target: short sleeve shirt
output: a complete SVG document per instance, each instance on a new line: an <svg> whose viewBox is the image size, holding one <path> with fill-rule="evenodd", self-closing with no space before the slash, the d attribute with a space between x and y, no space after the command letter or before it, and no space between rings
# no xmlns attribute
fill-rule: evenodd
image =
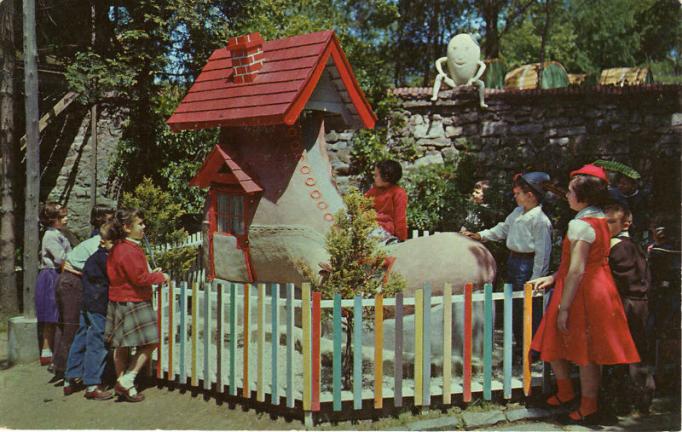
<svg viewBox="0 0 682 432"><path fill-rule="evenodd" d="M578 212L573 220L569 222L567 235L569 240L573 242L578 240L582 240L588 243L593 243L596 237L596 233L590 224L581 219L585 217L605 217L605 216L602 210L594 206L590 206Z"/></svg>

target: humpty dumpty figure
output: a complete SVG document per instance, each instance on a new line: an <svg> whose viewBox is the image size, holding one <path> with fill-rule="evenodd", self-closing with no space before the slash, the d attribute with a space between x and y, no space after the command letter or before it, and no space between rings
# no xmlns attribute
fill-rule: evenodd
<svg viewBox="0 0 682 432"><path fill-rule="evenodd" d="M471 85L475 82L479 88L479 95L480 105L483 109L488 107L484 102L484 82L480 79L486 68L485 62L480 61L480 48L478 44L470 34L458 34L451 39L448 45L447 52L447 57L441 57L434 63L438 72L433 88L431 100L436 102L442 81L453 88L459 85ZM449 75L443 71L442 65L446 62Z"/></svg>

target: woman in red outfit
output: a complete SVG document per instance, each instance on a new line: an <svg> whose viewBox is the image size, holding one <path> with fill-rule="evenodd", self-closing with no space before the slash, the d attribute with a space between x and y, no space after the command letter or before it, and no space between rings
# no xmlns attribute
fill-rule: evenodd
<svg viewBox="0 0 682 432"><path fill-rule="evenodd" d="M397 241L403 241L407 239L407 224L406 219L407 195L404 189L397 185L402 176L402 168L398 162L391 160L383 160L376 165L374 172L374 186L364 195L374 199L374 208L377 213L377 220L380 227L371 234L377 237L382 243L387 244Z"/></svg>
<svg viewBox="0 0 682 432"><path fill-rule="evenodd" d="M580 370L581 393L580 408L562 419L568 423L592 423L596 421L598 392L601 376L600 365L634 363L639 362L640 358L631 337L621 301L609 268L610 233L604 214L598 206L604 204L607 198L607 178L603 169L593 165L586 165L580 169L572 172L567 196L570 207L579 213L570 223L563 245L560 266L556 274L531 281L537 290L544 289L554 284L555 290L542 321L532 341L531 349L540 352L541 360L551 363L557 382L558 391L545 402L551 406L559 406L574 401L575 395L569 375L569 362L577 364Z"/></svg>
<svg viewBox="0 0 682 432"><path fill-rule="evenodd" d="M143 395L137 393L134 383L137 374L148 360L159 341L156 319L152 304L152 285L168 282L169 276L157 269L150 272L146 257L139 243L144 237L144 217L141 211L136 209L120 209L116 213L113 223L116 243L109 253L107 260L107 273L110 283L105 338L114 349L114 362L118 378L114 389L116 394L131 402L138 402L144 399ZM130 350L133 346L137 349L135 355L130 359Z"/></svg>

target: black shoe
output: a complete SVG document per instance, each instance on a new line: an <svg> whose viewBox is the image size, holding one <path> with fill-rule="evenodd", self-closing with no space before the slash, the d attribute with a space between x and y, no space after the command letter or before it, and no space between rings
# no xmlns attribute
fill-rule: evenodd
<svg viewBox="0 0 682 432"><path fill-rule="evenodd" d="M600 415L599 411L593 413L586 416L583 416L580 412L580 410L575 411L580 415L580 418L576 420L570 416L571 413L562 414L556 418L558 422L563 425L572 425L593 426L600 425Z"/></svg>

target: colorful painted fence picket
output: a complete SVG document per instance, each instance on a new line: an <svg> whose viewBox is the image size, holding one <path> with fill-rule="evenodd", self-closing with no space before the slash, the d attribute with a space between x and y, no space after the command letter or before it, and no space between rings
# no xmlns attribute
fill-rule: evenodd
<svg viewBox="0 0 682 432"><path fill-rule="evenodd" d="M521 389L526 395L543 383L544 367L540 363L532 368L526 353L521 360L512 357L512 301L524 303L524 354L529 350L533 301L531 285L527 285L524 292L513 292L510 285L504 286L504 292L493 292L490 284L475 292L471 283L462 288L463 294L453 294L453 286L443 286L443 295L432 295L432 287L427 285L411 297L377 298L324 299L306 283L298 293L293 284L241 284L218 280L208 283L197 277L189 282L178 282L156 288L155 302L162 343L154 355L153 373L160 379L301 411L307 424L316 412L369 409L382 409L388 399L395 408L410 405L428 407L438 396L438 404L451 404L461 398L465 403L477 396L490 401L493 392L502 392L503 398L511 398L513 389ZM343 317L351 310L354 315L351 387L343 388L342 365L346 334ZM474 348L474 315L483 324L481 353L476 354ZM462 340L462 346L453 346L453 331L462 330L455 340ZM367 318L373 321L372 333L362 329ZM442 328L433 328L433 322L442 323Z"/></svg>

